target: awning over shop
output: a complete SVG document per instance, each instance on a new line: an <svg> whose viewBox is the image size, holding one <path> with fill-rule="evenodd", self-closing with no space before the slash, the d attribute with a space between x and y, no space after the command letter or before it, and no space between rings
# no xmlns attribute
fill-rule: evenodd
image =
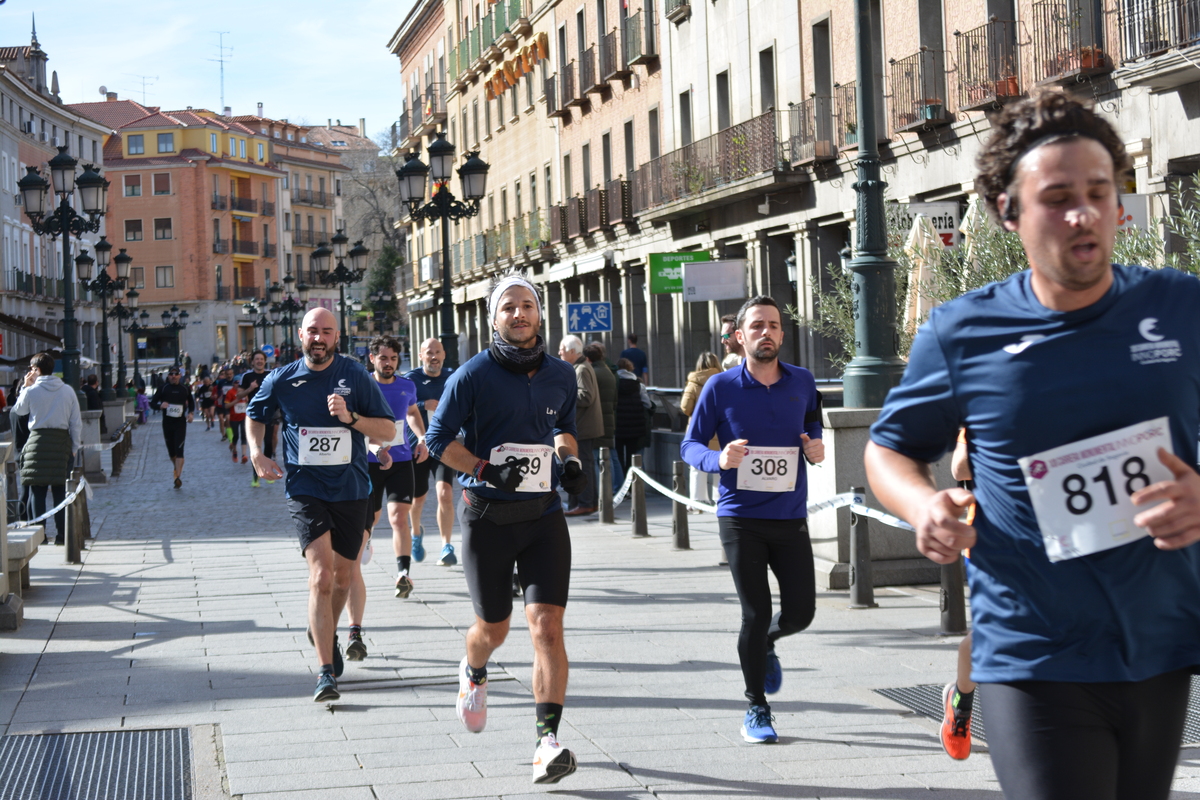
<svg viewBox="0 0 1200 800"><path fill-rule="evenodd" d="M6 314L0 313L0 330L26 336L56 345L62 346L62 341L60 337Z"/></svg>

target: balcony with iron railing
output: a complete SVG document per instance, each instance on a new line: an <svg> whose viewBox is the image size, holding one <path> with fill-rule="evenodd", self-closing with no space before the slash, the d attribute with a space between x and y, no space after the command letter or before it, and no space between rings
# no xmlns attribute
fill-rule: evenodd
<svg viewBox="0 0 1200 800"><path fill-rule="evenodd" d="M550 206L548 212L550 219L550 244L563 244L569 241L571 236L568 230L566 208L561 205Z"/></svg>
<svg viewBox="0 0 1200 800"><path fill-rule="evenodd" d="M605 200L607 220L610 225L633 222L631 203L630 181L616 179L605 183Z"/></svg>
<svg viewBox="0 0 1200 800"><path fill-rule="evenodd" d="M226 210L228 206L225 196L214 192L211 199L211 208L214 210Z"/></svg>
<svg viewBox="0 0 1200 800"><path fill-rule="evenodd" d="M588 102L585 94L579 90L579 68L577 63L573 61L561 67L559 75L560 105L565 108L573 106L581 106Z"/></svg>
<svg viewBox="0 0 1200 800"><path fill-rule="evenodd" d="M923 47L919 52L903 58L889 60L892 122L892 130L897 133L924 130L953 121L953 115L949 112L946 102L945 57L944 51Z"/></svg>
<svg viewBox="0 0 1200 800"><path fill-rule="evenodd" d="M420 109L421 117L421 126L419 130L423 134L432 133L438 125L446 121L445 87L443 83L432 83L426 87L423 93L422 104Z"/></svg>
<svg viewBox="0 0 1200 800"><path fill-rule="evenodd" d="M565 207L567 234L569 238L576 238L582 236L586 230L586 211L583 198L577 196L566 199Z"/></svg>
<svg viewBox="0 0 1200 800"><path fill-rule="evenodd" d="M316 232L312 230L293 230L292 235L293 245L311 247L315 247L318 242L318 237Z"/></svg>
<svg viewBox="0 0 1200 800"><path fill-rule="evenodd" d="M265 216L274 216L276 207L275 203L264 200L265 201L261 201L261 208L260 213Z"/></svg>
<svg viewBox="0 0 1200 800"><path fill-rule="evenodd" d="M292 189L292 203L295 205L303 205L317 207L325 207L331 204L330 199L326 192L318 190L308 189Z"/></svg>
<svg viewBox="0 0 1200 800"><path fill-rule="evenodd" d="M471 68L478 73L483 67L481 60L481 31L479 26L475 26L468 34L468 39L470 47L469 57Z"/></svg>
<svg viewBox="0 0 1200 800"><path fill-rule="evenodd" d="M507 0L508 6L508 29L517 36L521 36L526 35L532 32L532 28L525 5L526 0Z"/></svg>
<svg viewBox="0 0 1200 800"><path fill-rule="evenodd" d="M678 24L691 17L691 8L688 0L665 0L665 14L667 19L672 22Z"/></svg>
<svg viewBox="0 0 1200 800"><path fill-rule="evenodd" d="M1105 49L1105 41L1117 42L1118 37L1105 30L1109 23L1115 24L1116 15L1105 12L1092 3L1079 0L1041 0L1032 4L1031 31L1031 78L1034 83L1063 83L1083 80L1113 71L1115 61ZM1171 4L1177 9L1180 4Z"/></svg>
<svg viewBox="0 0 1200 800"><path fill-rule="evenodd" d="M260 290L254 285L245 284L240 286L231 287L235 300L252 300L260 297Z"/></svg>
<svg viewBox="0 0 1200 800"><path fill-rule="evenodd" d="M656 38L656 21L653 16L640 10L625 19L623 31L624 56L628 65L648 64L658 59L658 54Z"/></svg>
<svg viewBox="0 0 1200 800"><path fill-rule="evenodd" d="M1017 47L1017 22L993 19L987 23L964 33L955 31L958 92L958 107L963 110L979 110L997 108L1020 97L1023 90L1020 80L1020 60Z"/></svg>
<svg viewBox="0 0 1200 800"><path fill-rule="evenodd" d="M1122 47L1122 61L1129 62L1160 54L1172 49L1182 49L1200 44L1200 0L1135 0L1122 4L1119 19Z"/></svg>
<svg viewBox="0 0 1200 800"><path fill-rule="evenodd" d="M258 204L256 200L248 198L229 195L229 205L231 210L253 213L257 213L257 208Z"/></svg>
<svg viewBox="0 0 1200 800"><path fill-rule="evenodd" d="M277 254L277 245L269 243L263 243L263 258L275 258Z"/></svg>
<svg viewBox="0 0 1200 800"><path fill-rule="evenodd" d="M213 242L213 253L218 254L228 254L230 251L230 241L227 239L215 239Z"/></svg>
<svg viewBox="0 0 1200 800"><path fill-rule="evenodd" d="M446 70L448 82L453 91L458 91L461 85L465 85L465 81L461 84L459 81L459 68L457 54L459 48L456 46L449 51L446 60Z"/></svg>
<svg viewBox="0 0 1200 800"><path fill-rule="evenodd" d="M584 50L580 55L579 68L580 83L583 95L602 92L608 89L607 84L600 79L597 67L597 47L593 45Z"/></svg>
<svg viewBox="0 0 1200 800"><path fill-rule="evenodd" d="M238 239L232 239L232 251L234 254L249 255L259 255L259 250L258 243L252 240Z"/></svg>
<svg viewBox="0 0 1200 800"><path fill-rule="evenodd" d="M814 95L799 104L791 107L788 112L789 122L789 156L792 164L807 165L836 159L838 152L835 136L836 119L833 96Z"/></svg>
<svg viewBox="0 0 1200 800"><path fill-rule="evenodd" d="M696 197L712 190L768 173L773 174L783 163L783 153L778 133L779 121L777 112L769 111L763 114L661 156L648 163L649 171L642 177L650 183L645 189L651 193L646 199L649 207Z"/></svg>
<svg viewBox="0 0 1200 800"><path fill-rule="evenodd" d="M615 29L601 37L599 45L600 77L604 81L623 79L630 75L631 71L626 60L628 54L620 52L619 45L619 29Z"/></svg>
<svg viewBox="0 0 1200 800"><path fill-rule="evenodd" d="M546 79L544 88L547 114L549 118L561 117L566 119L570 119L571 113L569 109L560 102L560 82L557 76L551 76Z"/></svg>
<svg viewBox="0 0 1200 800"><path fill-rule="evenodd" d="M834 138L836 147L839 151L849 148L857 148L858 144L857 123L857 109L856 81L834 85Z"/></svg>
<svg viewBox="0 0 1200 800"><path fill-rule="evenodd" d="M608 217L607 202L607 192L603 189L598 187L584 191L584 225L586 232L591 233L611 229Z"/></svg>
<svg viewBox="0 0 1200 800"><path fill-rule="evenodd" d="M481 52L486 59L495 61L502 58L502 51L496 43L495 12L493 11L482 18L479 25L481 38Z"/></svg>

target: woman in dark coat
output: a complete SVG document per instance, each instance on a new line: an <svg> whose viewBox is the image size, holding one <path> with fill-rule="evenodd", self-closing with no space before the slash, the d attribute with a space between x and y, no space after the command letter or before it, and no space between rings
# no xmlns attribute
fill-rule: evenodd
<svg viewBox="0 0 1200 800"><path fill-rule="evenodd" d="M633 372L633 363L623 358L618 360L615 441L618 457L624 472L628 473L632 455L641 451L648 442L650 434L650 412L653 406L645 387L636 377Z"/></svg>

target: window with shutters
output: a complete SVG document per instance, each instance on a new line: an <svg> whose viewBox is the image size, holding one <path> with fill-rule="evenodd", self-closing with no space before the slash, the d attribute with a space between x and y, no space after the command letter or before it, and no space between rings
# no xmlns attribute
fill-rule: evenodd
<svg viewBox="0 0 1200 800"><path fill-rule="evenodd" d="M170 173L157 173L152 176L153 184L153 195L167 195L171 194L171 177Z"/></svg>
<svg viewBox="0 0 1200 800"><path fill-rule="evenodd" d="M135 220L125 220L124 224L125 228L125 241L143 241L143 229L142 220L137 219Z"/></svg>

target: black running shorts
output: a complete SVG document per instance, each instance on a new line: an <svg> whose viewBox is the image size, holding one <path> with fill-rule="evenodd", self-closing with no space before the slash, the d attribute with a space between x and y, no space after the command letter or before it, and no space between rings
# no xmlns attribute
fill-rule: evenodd
<svg viewBox="0 0 1200 800"><path fill-rule="evenodd" d="M186 421L168 421L165 417L162 427L164 438L170 459L184 458L184 446L186 434Z"/></svg>
<svg viewBox="0 0 1200 800"><path fill-rule="evenodd" d="M414 497L423 497L427 494L429 487L429 480L431 476L435 476L437 481L448 484L452 483L458 475L457 471L453 469L434 457L430 456L420 463L414 462L414 480L415 486Z"/></svg>
<svg viewBox="0 0 1200 800"><path fill-rule="evenodd" d="M462 532L463 568L476 615L486 622L495 623L508 619L512 615L514 563L517 569L526 604L542 603L563 607L567 605L571 565L571 544L567 524L561 508L532 521L502 525L480 518L477 510L464 502L459 509Z"/></svg>
<svg viewBox="0 0 1200 800"><path fill-rule="evenodd" d="M378 463L369 463L369 477L371 486L369 512L371 516L381 511L385 494L388 503L411 504L413 499L413 461L393 462L389 469L383 470ZM371 522L370 517L367 522Z"/></svg>
<svg viewBox="0 0 1200 800"><path fill-rule="evenodd" d="M332 550L340 556L349 560L356 560L359 555L367 522L367 505L363 499L344 501L327 501L311 496L288 497L287 506L295 524L303 554L309 545L327 533L331 535Z"/></svg>

